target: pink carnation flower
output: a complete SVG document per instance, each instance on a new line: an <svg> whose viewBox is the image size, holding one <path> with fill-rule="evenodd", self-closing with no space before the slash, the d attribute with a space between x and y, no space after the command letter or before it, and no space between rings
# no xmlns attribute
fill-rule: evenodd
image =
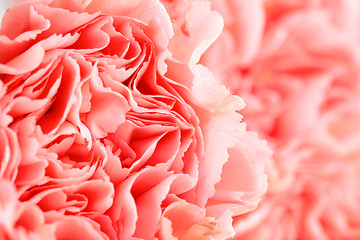
<svg viewBox="0 0 360 240"><path fill-rule="evenodd" d="M258 209L238 218L236 223L237 239L317 239L358 239L360 230L359 211L360 201L357 187L359 183L360 132L358 127L360 98L360 85L358 69L360 65L359 36L360 11L359 2L351 0L337 1L326 0L298 1L273 0L269 1L214 1L214 8L224 15L225 27L219 38L202 57L201 62L210 68L233 92L244 98L247 106L242 112L250 130L255 130L267 139L274 152L272 163L268 166L269 180L269 190Z"/></svg>
<svg viewBox="0 0 360 240"><path fill-rule="evenodd" d="M353 0L337 1L282 1L253 1L249 3L245 1L215 1L221 13L229 18L225 23L225 29L220 37L203 56L202 61L208 67L235 93L244 98L247 107L242 111L249 128L271 137L281 138L294 136L308 130L315 124L322 110L340 98L350 98L345 92L354 91L354 85L359 81L351 81L359 61L358 29L359 9L358 2ZM241 9L253 15L255 23L240 33L235 26L240 25L247 25L247 19L237 12L231 12L231 9ZM230 59L228 64L219 64L226 59ZM325 94L328 90L332 94Z"/></svg>
<svg viewBox="0 0 360 240"><path fill-rule="evenodd" d="M232 217L255 208L266 188L265 163L271 154L264 141L260 141L254 133L247 132L237 111L244 107L243 101L221 86L205 68L197 63L203 53L219 35L222 27L222 18L211 10L207 2L194 2L188 13L189 28L185 31L175 24L174 28L163 5L156 0L130 1L93 0L88 1L66 0L32 0L14 5L4 16L0 33L0 180L6 182L3 191L12 194L5 204L27 206L32 210L26 216L27 225L33 222L36 227L24 227L24 234L34 235L34 239L151 239L155 236L178 236L181 226L168 224L175 221L173 214L184 208L187 213L194 216L192 224L209 223L220 236L232 236L234 232L231 225ZM5 236L13 237L19 228L0 214L0 223L4 223ZM194 39L187 37L186 32L199 32ZM9 213L11 219L18 219L19 214ZM52 236L44 238L42 234L46 230Z"/></svg>
<svg viewBox="0 0 360 240"><path fill-rule="evenodd" d="M269 181L269 188L266 196L255 211L238 217L235 223L236 239L271 239L277 240L290 239L309 239L330 240L345 239L350 240L360 238L360 221L359 217L360 207L360 192L358 188L360 181L360 167L359 163L360 147L360 129L358 123L360 119L360 112L353 109L349 112L335 111L338 116L328 123L324 121L319 122L322 126L318 129L298 139L293 140L285 144L280 144L276 146L272 164L268 167Z"/></svg>

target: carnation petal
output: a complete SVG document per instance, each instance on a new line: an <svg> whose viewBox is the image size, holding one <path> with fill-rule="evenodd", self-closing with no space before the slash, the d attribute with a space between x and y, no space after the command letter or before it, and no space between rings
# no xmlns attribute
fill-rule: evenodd
<svg viewBox="0 0 360 240"><path fill-rule="evenodd" d="M169 48L175 58L190 65L193 65L199 62L201 56L220 34L223 27L223 21L221 16L216 11L211 11L209 2L205 1L194 1L191 6L187 14L187 21L185 24L185 32L182 32L182 27L175 24L174 26L175 36L171 40L169 44Z"/></svg>

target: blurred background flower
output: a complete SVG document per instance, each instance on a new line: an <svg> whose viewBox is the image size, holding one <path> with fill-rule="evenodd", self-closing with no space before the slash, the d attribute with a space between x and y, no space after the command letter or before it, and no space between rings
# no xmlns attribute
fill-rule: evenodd
<svg viewBox="0 0 360 240"><path fill-rule="evenodd" d="M360 239L360 192L359 188L360 144L359 118L360 94L360 68L359 33L360 15L359 2L355 0L334 1L330 0L294 1L271 0L261 1L213 1L213 7L224 15L225 27L219 38L203 56L202 61L232 92L242 97L247 105L242 113L249 129L257 132L267 140L274 152L272 162L268 165L269 189L259 208L252 212L239 217L235 223L238 239L263 239L267 240L300 239Z"/></svg>

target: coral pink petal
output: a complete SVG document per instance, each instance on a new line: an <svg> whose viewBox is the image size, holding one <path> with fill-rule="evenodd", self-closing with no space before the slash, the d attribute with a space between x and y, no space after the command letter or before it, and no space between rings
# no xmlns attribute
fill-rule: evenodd
<svg viewBox="0 0 360 240"><path fill-rule="evenodd" d="M11 74L15 75L17 74L21 74L32 71L33 70L40 65L44 57L45 52L42 46L38 44L36 44L31 47L23 53L15 57L9 61L5 63L0 63L0 73L3 74ZM1 42L1 38L0 40L0 46L1 48L5 48L8 46L4 46Z"/></svg>
<svg viewBox="0 0 360 240"><path fill-rule="evenodd" d="M70 239L79 240L83 239L94 240L101 240L108 239L107 237L105 238L103 234L101 234L93 228L92 224L82 219L75 217L70 216L62 220L61 220L55 223L56 230L55 235L56 233L56 239L59 240L65 240Z"/></svg>
<svg viewBox="0 0 360 240"><path fill-rule="evenodd" d="M62 80L58 90L58 93L51 106L47 111L47 112L38 122L42 129L43 133L55 132L60 126L60 125L65 119L75 101L74 94L75 89L80 80L79 77L79 73L80 69L76 61L68 57L64 57L62 63L64 68L61 76Z"/></svg>
<svg viewBox="0 0 360 240"><path fill-rule="evenodd" d="M90 0L80 2L75 0L55 0L51 2L51 6L64 8L73 11L94 13L100 11L105 14L112 15L127 16L132 17L148 24L157 17L162 24L162 28L166 30L168 39L173 35L170 18L167 14L165 9L162 5L158 0L147 0L139 2L135 2L123 0L118 1L104 0ZM145 11L148 14L144 14Z"/></svg>
<svg viewBox="0 0 360 240"><path fill-rule="evenodd" d="M93 137L98 138L106 137L108 133L115 132L119 125L125 121L125 115L130 109L126 100L123 96L107 90L102 86L100 84L98 79L93 78L90 83L90 91L92 95L91 100L91 111L87 115L87 124L89 128L92 133Z"/></svg>

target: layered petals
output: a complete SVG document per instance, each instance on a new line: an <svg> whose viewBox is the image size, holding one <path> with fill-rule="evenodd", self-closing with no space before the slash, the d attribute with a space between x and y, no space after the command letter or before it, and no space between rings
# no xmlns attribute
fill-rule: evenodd
<svg viewBox="0 0 360 240"><path fill-rule="evenodd" d="M9 182L14 195L8 203L27 206L20 215L27 234L34 234L34 239L49 235L48 239L152 239L157 235L177 233L177 226L171 230L167 223L175 220L170 215L184 208L190 216L194 210L193 226L184 238L206 236L206 225L212 229L208 235L219 239L233 236L232 218L255 207L266 186L264 166L271 153L264 143L246 131L239 112L244 106L244 102L216 81L208 69L198 64L202 55L220 34L223 24L221 16L212 10L209 2L195 1L187 10L188 18L183 22L171 21L166 9L158 0L132 1L115 1L32 0L20 1L5 14L0 32L0 77L0 180ZM232 166L243 168L238 184L231 184L227 176ZM6 226L6 235L17 231L17 226ZM250 155L250 149L257 150Z"/></svg>

